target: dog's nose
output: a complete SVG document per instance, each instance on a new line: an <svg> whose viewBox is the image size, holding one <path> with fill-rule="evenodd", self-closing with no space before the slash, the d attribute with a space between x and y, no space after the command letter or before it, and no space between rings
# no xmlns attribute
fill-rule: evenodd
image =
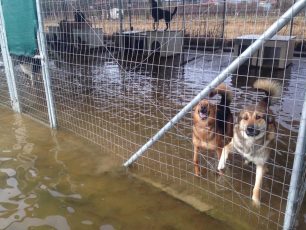
<svg viewBox="0 0 306 230"><path fill-rule="evenodd" d="M207 107L206 106L202 106L200 112L202 113L206 113L207 111Z"/></svg>
<svg viewBox="0 0 306 230"><path fill-rule="evenodd" d="M259 135L260 131L261 130L256 129L254 125L249 125L251 126L247 126L246 133L248 136L255 136Z"/></svg>

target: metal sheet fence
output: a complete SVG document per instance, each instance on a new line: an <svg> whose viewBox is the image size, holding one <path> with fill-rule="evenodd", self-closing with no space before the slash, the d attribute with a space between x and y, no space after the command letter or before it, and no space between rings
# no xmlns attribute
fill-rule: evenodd
<svg viewBox="0 0 306 230"><path fill-rule="evenodd" d="M257 1L199 1L158 1L163 17L173 17L168 31L163 31L166 25L163 20L159 21L159 31L153 31L152 1L131 0L127 1L84 1L40 0L47 46L52 92L54 97L59 128L64 128L106 149L124 162L192 99L240 54L255 38L237 38L246 35L263 33L294 2L283 1L273 4L269 2L262 4ZM223 177L217 174L217 156L209 151L203 151L200 155L201 176L194 176L192 133L192 114L190 113L162 138L131 167L131 171L144 176L174 189L183 196L192 196L214 206L212 213L244 228L265 229L281 229L283 224L298 132L305 91L306 60L305 56L305 11L294 18L294 20L278 33L278 37L257 53L258 57L251 60L226 79L233 92L233 101L229 107L236 117L244 106L258 102L264 95L251 87L257 78L277 80L282 86L281 96L271 108L277 123L276 141L273 146L262 188L260 209L252 208L251 199L255 178L255 165L245 165L242 158L234 154ZM48 122L48 114L39 59L31 58L13 57L14 67L22 111L44 122ZM305 165L301 182L305 182L305 174L306 170ZM302 198L305 187L301 186L300 197ZM214 104L219 100L213 98Z"/></svg>

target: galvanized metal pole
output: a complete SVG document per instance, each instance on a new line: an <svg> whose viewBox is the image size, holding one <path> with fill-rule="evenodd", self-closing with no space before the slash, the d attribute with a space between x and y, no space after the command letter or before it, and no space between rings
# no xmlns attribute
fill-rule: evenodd
<svg viewBox="0 0 306 230"><path fill-rule="evenodd" d="M132 28L131 10L132 5L131 0L129 0L128 4L128 8L129 20L130 31L134 30Z"/></svg>
<svg viewBox="0 0 306 230"><path fill-rule="evenodd" d="M174 117L158 132L144 145L122 165L126 167L130 165L135 161L149 148L165 134L169 130L177 123L195 106L216 87L222 82L231 74L241 65L253 55L266 41L270 39L280 30L296 15L306 6L306 0L300 0L289 9L272 25L249 47L238 57L225 69L209 84L189 103Z"/></svg>
<svg viewBox="0 0 306 230"><path fill-rule="evenodd" d="M289 36L292 36L294 23L294 20L293 17L290 23L290 29ZM295 2L295 0L293 0L293 5Z"/></svg>
<svg viewBox="0 0 306 230"><path fill-rule="evenodd" d="M122 34L123 30L123 7L122 0L118 0L119 9L119 13L120 25L120 34Z"/></svg>
<svg viewBox="0 0 306 230"><path fill-rule="evenodd" d="M182 1L183 7L183 29L185 35L186 24L185 19L186 21L185 16L185 0Z"/></svg>
<svg viewBox="0 0 306 230"><path fill-rule="evenodd" d="M8 87L9 92L10 96L12 109L16 112L20 113L21 111L17 90L17 88L15 78L12 61L11 58L8 47L6 32L5 24L2 7L2 4L0 4L0 38L1 48L3 59Z"/></svg>
<svg viewBox="0 0 306 230"><path fill-rule="evenodd" d="M223 7L222 22L222 28L221 37L223 40L223 44L224 42L225 27L226 15L226 0L224 0Z"/></svg>
<svg viewBox="0 0 306 230"><path fill-rule="evenodd" d="M68 12L68 5L67 0L64 0L63 5L64 3L65 20L67 21L69 19L67 18Z"/></svg>
<svg viewBox="0 0 306 230"><path fill-rule="evenodd" d="M48 110L49 120L51 128L56 128L57 126L56 114L55 110L54 101L51 89L51 84L49 70L48 59L47 52L45 44L45 38L43 32L43 25L41 15L41 11L40 4L39 0L36 0L37 17L38 21L38 30L37 34L38 44L40 55L42 67L42 74L44 82L44 86L45 90L47 104Z"/></svg>
<svg viewBox="0 0 306 230"><path fill-rule="evenodd" d="M296 213L298 201L299 189L303 186L299 183L303 172L304 159L306 150L306 94L305 94L303 107L302 112L301 119L297 141L297 145L296 147L294 161L291 178L288 196L283 229L288 230L293 229L296 218Z"/></svg>
<svg viewBox="0 0 306 230"><path fill-rule="evenodd" d="M120 25L119 42L119 47L121 58L122 60L124 57L124 50L123 43L124 45L123 29L123 9L122 0L118 0L119 14Z"/></svg>

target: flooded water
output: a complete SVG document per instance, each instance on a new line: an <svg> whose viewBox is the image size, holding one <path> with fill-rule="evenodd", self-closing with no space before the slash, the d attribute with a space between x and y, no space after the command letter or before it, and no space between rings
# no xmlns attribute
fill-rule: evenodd
<svg viewBox="0 0 306 230"><path fill-rule="evenodd" d="M73 229L98 229L102 230L121 229L195 229L203 226L207 229L231 229L231 227L195 210L189 206L136 179L119 168L117 162L107 153L103 152L100 148L61 130L54 131L30 119L0 107L0 161L0 229L56 229L60 230Z"/></svg>

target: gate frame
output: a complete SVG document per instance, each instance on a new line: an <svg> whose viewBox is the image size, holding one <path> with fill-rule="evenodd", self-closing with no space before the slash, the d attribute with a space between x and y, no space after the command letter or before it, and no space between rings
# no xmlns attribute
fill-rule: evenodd
<svg viewBox="0 0 306 230"><path fill-rule="evenodd" d="M5 73L7 81L8 88L11 102L11 104L13 111L20 113L21 111L17 89L16 82L16 80L13 68L12 60L9 52L7 38L6 33L5 22L3 14L2 6L2 2L0 0L0 42L2 53L3 61L5 69Z"/></svg>
<svg viewBox="0 0 306 230"><path fill-rule="evenodd" d="M44 85L46 100L47 101L48 115L51 129L52 128L57 128L56 110L55 107L54 100L51 87L50 75L49 70L49 63L47 51L46 46L46 41L43 28L43 24L41 14L40 0L36 0L36 7L38 23L37 38L40 57L42 68L42 73Z"/></svg>
<svg viewBox="0 0 306 230"><path fill-rule="evenodd" d="M303 105L302 110L301 120L298 134L294 160L291 177L288 195L286 208L283 229L288 230L293 228L295 224L298 205L299 197L298 197L301 185L301 177L303 174L304 158L306 154L306 92L305 94L304 101ZM302 197L303 198L305 194L305 191L301 191L303 192Z"/></svg>

